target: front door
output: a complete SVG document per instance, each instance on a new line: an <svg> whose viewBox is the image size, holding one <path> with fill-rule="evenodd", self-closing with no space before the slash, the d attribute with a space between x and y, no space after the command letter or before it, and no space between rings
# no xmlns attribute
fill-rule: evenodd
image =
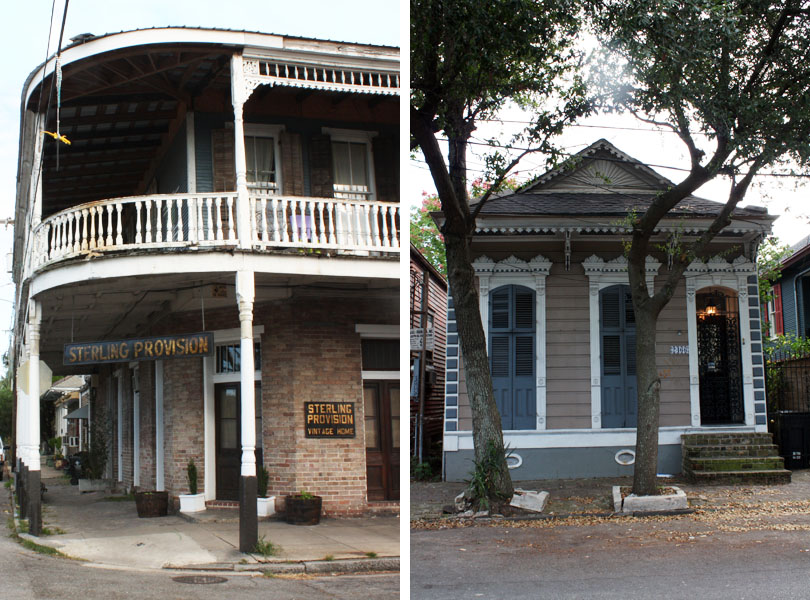
<svg viewBox="0 0 810 600"><path fill-rule="evenodd" d="M701 425L722 424L736 424L744 422L744 414L742 390L739 318L736 298L717 291L697 295L697 311L699 386L701 418Z"/></svg>
<svg viewBox="0 0 810 600"><path fill-rule="evenodd" d="M216 428L215 432L216 464L216 499L221 500L238 500L241 462L241 404L240 383L220 383L215 385L215 408ZM261 384L256 381L256 463L258 471L262 464L261 411Z"/></svg>
<svg viewBox="0 0 810 600"><path fill-rule="evenodd" d="M628 428L637 426L636 332L634 313L629 285L615 285L600 291L601 383L602 428Z"/></svg>
<svg viewBox="0 0 810 600"><path fill-rule="evenodd" d="M399 441L400 413L399 381L364 381L364 405L368 500L399 500L399 459L400 445Z"/></svg>

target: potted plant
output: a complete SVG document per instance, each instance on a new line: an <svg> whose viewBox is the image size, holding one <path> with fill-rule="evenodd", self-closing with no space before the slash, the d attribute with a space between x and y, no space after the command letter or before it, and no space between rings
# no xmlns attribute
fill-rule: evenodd
<svg viewBox="0 0 810 600"><path fill-rule="evenodd" d="M190 459L187 466L187 471L188 483L190 494L179 494L180 506L180 512L185 513L191 513L200 512L205 510L205 499L203 493L198 493L198 475L196 466L194 460Z"/></svg>
<svg viewBox="0 0 810 600"><path fill-rule="evenodd" d="M79 461L72 475L78 478L79 492L100 491L108 488L108 482L103 479L107 460L107 436L101 420L93 422L89 452L79 453Z"/></svg>
<svg viewBox="0 0 810 600"><path fill-rule="evenodd" d="M267 496L269 478L269 474L266 468L262 465L257 474L257 488L258 492L257 503L257 515L260 517L268 517L275 514L275 496Z"/></svg>
<svg viewBox="0 0 810 600"><path fill-rule="evenodd" d="M298 494L288 495L285 499L285 519L287 523L298 525L316 525L319 523L322 505L322 498L303 490Z"/></svg>
<svg viewBox="0 0 810 600"><path fill-rule="evenodd" d="M157 491L151 490L149 491L139 491L135 493L135 500L138 517L146 518L166 516L168 511L168 491Z"/></svg>

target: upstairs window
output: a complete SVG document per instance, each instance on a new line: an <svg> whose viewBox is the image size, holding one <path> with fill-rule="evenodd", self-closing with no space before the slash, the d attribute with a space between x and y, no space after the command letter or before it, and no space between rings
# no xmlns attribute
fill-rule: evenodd
<svg viewBox="0 0 810 600"><path fill-rule="evenodd" d="M281 193L279 160L280 154L278 143L281 128L277 126L245 124L245 136L246 174L248 189L270 194Z"/></svg>
<svg viewBox="0 0 810 600"><path fill-rule="evenodd" d="M375 200L374 190L373 163L371 147L371 139L375 134L370 132L324 128L324 133L331 136L331 146L333 178L333 194L335 198L366 200Z"/></svg>

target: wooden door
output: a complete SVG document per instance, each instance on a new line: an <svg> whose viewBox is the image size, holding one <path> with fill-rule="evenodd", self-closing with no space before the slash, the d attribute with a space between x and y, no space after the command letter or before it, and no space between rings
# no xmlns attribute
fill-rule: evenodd
<svg viewBox="0 0 810 600"><path fill-rule="evenodd" d="M215 384L215 437L216 459L216 499L221 500L238 500L241 463L241 385L235 382ZM261 409L261 385L257 381L255 390L256 406L256 459L257 471L262 464Z"/></svg>
<svg viewBox="0 0 810 600"><path fill-rule="evenodd" d="M636 427L637 421L636 335L635 321L629 285L616 285L600 291L601 365L601 384L602 428Z"/></svg>
<svg viewBox="0 0 810 600"><path fill-rule="evenodd" d="M399 381L366 381L364 385L364 405L368 500L399 500L399 488L400 450L399 427L400 418L399 405Z"/></svg>

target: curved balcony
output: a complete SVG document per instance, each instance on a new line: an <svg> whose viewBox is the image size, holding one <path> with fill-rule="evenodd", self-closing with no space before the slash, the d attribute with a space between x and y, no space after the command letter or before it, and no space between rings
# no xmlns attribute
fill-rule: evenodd
<svg viewBox="0 0 810 600"><path fill-rule="evenodd" d="M93 257L110 252L185 249L242 249L261 252L288 249L307 249L370 256L397 256L400 250L398 205L364 200L260 195L251 194L249 198L246 239L241 238L239 200L236 193L198 193L142 196L110 199L79 205L50 216L37 226L33 233L34 244L29 273L34 273L49 265L78 257Z"/></svg>

